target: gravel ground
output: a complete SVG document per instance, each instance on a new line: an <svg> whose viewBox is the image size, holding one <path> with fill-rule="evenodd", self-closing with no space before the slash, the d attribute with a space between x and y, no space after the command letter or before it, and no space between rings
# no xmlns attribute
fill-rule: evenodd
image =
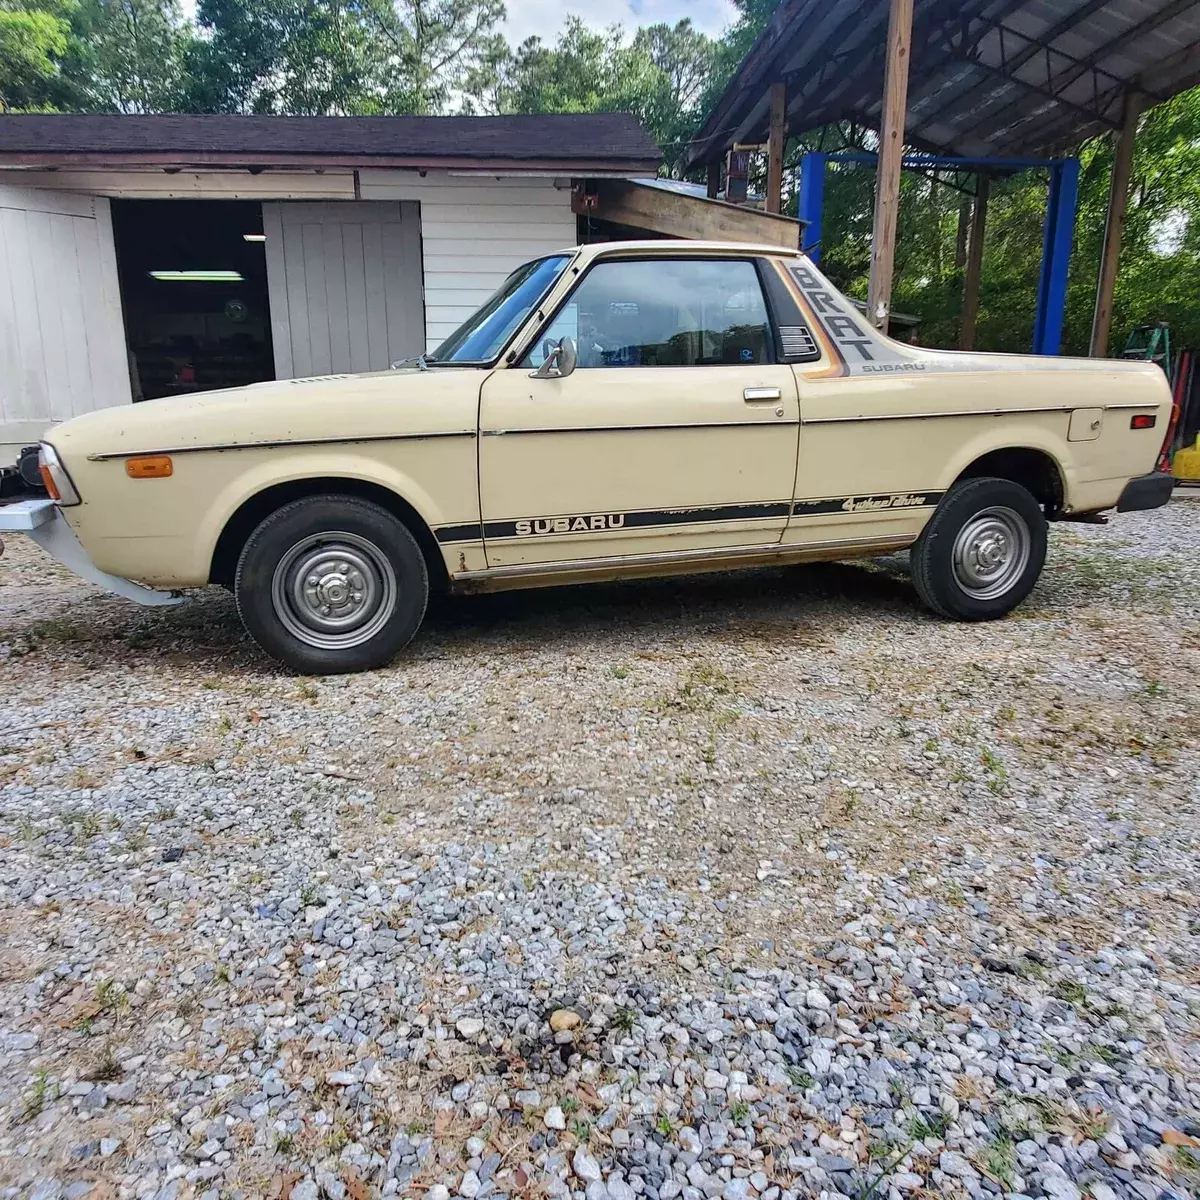
<svg viewBox="0 0 1200 1200"><path fill-rule="evenodd" d="M142 611L76 581L15 537L0 567L0 1196L62 1197L531 1198L609 1200L798 1200L802 1197L1186 1197L1200 1187L1200 814L1200 503L1182 502L1100 526L1058 526L1044 583L1015 617L986 627L943 624L917 607L902 559L451 601L391 670L347 679L290 679L254 652L224 592L201 592L177 610Z"/></svg>

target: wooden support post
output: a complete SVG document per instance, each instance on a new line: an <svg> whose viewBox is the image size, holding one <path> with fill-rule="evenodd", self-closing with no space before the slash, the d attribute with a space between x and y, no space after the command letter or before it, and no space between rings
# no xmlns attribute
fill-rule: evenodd
<svg viewBox="0 0 1200 1200"><path fill-rule="evenodd" d="M1098 281L1089 354L1095 357L1106 357L1111 331L1113 306L1132 170L1132 163L1138 120L1141 110L1141 96L1130 92L1125 99L1123 126L1116 136L1100 273Z"/></svg>
<svg viewBox="0 0 1200 1200"><path fill-rule="evenodd" d="M965 269L959 336L959 348L963 350L973 350L979 302L984 239L986 226L986 212L990 185L987 177L982 175L978 177L976 194L971 214L970 231Z"/></svg>
<svg viewBox="0 0 1200 1200"><path fill-rule="evenodd" d="M893 278L910 59L913 10L913 0L890 0L890 5L883 102L881 116L870 277L868 295L868 318L877 328L887 331Z"/></svg>
<svg viewBox="0 0 1200 1200"><path fill-rule="evenodd" d="M956 270L961 270L966 266L967 257L968 235L972 210L971 198L963 197L959 205L955 250L954 265Z"/></svg>
<svg viewBox="0 0 1200 1200"><path fill-rule="evenodd" d="M786 94L786 85L782 83L772 84L768 150L768 172L765 208L768 213L779 214L782 210L783 169L787 127Z"/></svg>
<svg viewBox="0 0 1200 1200"><path fill-rule="evenodd" d="M720 183L721 169L719 160L711 162L707 165L707 195L709 199L717 199L720 194Z"/></svg>

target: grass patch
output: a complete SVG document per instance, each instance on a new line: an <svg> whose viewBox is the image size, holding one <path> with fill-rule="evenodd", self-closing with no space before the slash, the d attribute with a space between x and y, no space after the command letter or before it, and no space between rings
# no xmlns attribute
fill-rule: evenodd
<svg viewBox="0 0 1200 1200"><path fill-rule="evenodd" d="M128 1011L130 1004L129 998L124 988L113 980L103 980L96 985L94 991L94 999L101 1010L111 1015L118 1016Z"/></svg>
<svg viewBox="0 0 1200 1200"><path fill-rule="evenodd" d="M76 644L89 642L95 639L95 634L89 627L71 618L60 616L37 621L27 630L26 636L30 641L64 644Z"/></svg>
<svg viewBox="0 0 1200 1200"><path fill-rule="evenodd" d="M914 1141L921 1141L931 1138L938 1140L944 1139L948 1124L946 1116L940 1112L927 1117L917 1113L911 1120L907 1127L907 1132Z"/></svg>
<svg viewBox="0 0 1200 1200"><path fill-rule="evenodd" d="M1077 1007L1085 1006L1087 999L1087 993L1083 986L1073 979L1061 979L1055 983L1051 993L1057 998L1066 1001Z"/></svg>
<svg viewBox="0 0 1200 1200"><path fill-rule="evenodd" d="M612 1019L612 1028L625 1035L631 1034L636 1024L637 1011L630 1007L623 1006L617 1008Z"/></svg>
<svg viewBox="0 0 1200 1200"><path fill-rule="evenodd" d="M21 1116L22 1122L27 1122L40 1115L51 1097L51 1084L48 1072L43 1068L36 1072L32 1085L25 1095Z"/></svg>
<svg viewBox="0 0 1200 1200"><path fill-rule="evenodd" d="M1017 1165L1016 1151L1012 1139L1003 1133L986 1151L980 1164L985 1172L990 1178L1003 1185L1009 1187Z"/></svg>
<svg viewBox="0 0 1200 1200"><path fill-rule="evenodd" d="M656 706L660 713L693 713L712 710L716 705L718 698L731 694L733 687L731 679L718 667L706 661L700 661L690 665L679 677L675 690L662 697Z"/></svg>

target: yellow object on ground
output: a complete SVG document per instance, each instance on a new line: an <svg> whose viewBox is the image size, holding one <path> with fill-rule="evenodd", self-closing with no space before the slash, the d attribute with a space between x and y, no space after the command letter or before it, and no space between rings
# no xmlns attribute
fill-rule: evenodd
<svg viewBox="0 0 1200 1200"><path fill-rule="evenodd" d="M1200 436L1193 446L1182 448L1176 452L1172 464L1172 473L1177 479L1200 482Z"/></svg>

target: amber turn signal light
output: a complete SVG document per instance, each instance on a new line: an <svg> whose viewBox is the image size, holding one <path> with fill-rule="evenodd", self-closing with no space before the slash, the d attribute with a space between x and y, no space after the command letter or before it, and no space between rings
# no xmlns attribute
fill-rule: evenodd
<svg viewBox="0 0 1200 1200"><path fill-rule="evenodd" d="M163 478L170 477L173 473L173 466L171 457L166 455L156 455L130 458L126 460L126 472L129 477L136 479Z"/></svg>
<svg viewBox="0 0 1200 1200"><path fill-rule="evenodd" d="M49 467L44 462L39 464L39 472L43 482L44 487L51 499L57 501L61 501L61 496Z"/></svg>

